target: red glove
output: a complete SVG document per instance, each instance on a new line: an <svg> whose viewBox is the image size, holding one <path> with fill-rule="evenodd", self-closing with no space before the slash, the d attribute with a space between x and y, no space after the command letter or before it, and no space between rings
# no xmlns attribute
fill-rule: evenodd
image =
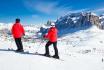
<svg viewBox="0 0 104 70"><path fill-rule="evenodd" d="M46 38L46 35L43 35L43 38Z"/></svg>
<svg viewBox="0 0 104 70"><path fill-rule="evenodd" d="M25 36L25 34L22 35Z"/></svg>

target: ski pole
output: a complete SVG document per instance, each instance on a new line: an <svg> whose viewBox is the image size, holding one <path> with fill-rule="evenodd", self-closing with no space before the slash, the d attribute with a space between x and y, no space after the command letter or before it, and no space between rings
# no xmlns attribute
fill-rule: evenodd
<svg viewBox="0 0 104 70"><path fill-rule="evenodd" d="M44 40L40 40L39 46L36 50L36 53L38 53L38 51L40 48L41 46L42 48L42 43L44 43Z"/></svg>
<svg viewBox="0 0 104 70"><path fill-rule="evenodd" d="M12 43L12 39L11 39L9 48L7 49L9 50L13 50Z"/></svg>

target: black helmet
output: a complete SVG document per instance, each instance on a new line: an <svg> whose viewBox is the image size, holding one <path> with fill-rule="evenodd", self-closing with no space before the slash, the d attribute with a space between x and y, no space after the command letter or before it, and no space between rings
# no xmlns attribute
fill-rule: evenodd
<svg viewBox="0 0 104 70"><path fill-rule="evenodd" d="M16 22L20 22L20 19L18 18L16 18Z"/></svg>

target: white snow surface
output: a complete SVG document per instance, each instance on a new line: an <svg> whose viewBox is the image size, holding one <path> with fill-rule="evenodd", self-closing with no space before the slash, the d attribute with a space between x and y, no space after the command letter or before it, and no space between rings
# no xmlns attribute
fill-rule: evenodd
<svg viewBox="0 0 104 70"><path fill-rule="evenodd" d="M93 12L91 12L91 15L97 16L97 14Z"/></svg>
<svg viewBox="0 0 104 70"><path fill-rule="evenodd" d="M86 30L81 30L77 32L74 33L70 33L60 38L58 38L58 45L59 55L61 60L59 60L42 56L31 54L24 54L16 53L12 51L6 51L6 49L11 48L16 49L16 46L14 40L9 40L4 37L0 37L0 70L104 70L104 37L104 30L100 30L95 26L92 27ZM23 45L25 50L30 52L31 53L36 53L34 52L42 53L42 55L45 51L45 47L46 42L43 42L39 40L36 40L36 41L32 43L28 42L23 42ZM54 51L52 46L49 47L50 53L50 55L54 55Z"/></svg>

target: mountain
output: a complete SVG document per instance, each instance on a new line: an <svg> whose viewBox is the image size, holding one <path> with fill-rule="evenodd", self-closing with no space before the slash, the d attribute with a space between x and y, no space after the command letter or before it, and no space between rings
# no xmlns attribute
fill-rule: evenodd
<svg viewBox="0 0 104 70"><path fill-rule="evenodd" d="M62 28L66 29L64 28L70 28L68 29L73 28L87 27L91 26L93 24L99 23L98 19L100 19L96 17L98 17L95 13L89 12L81 12L79 13L74 13L68 14L64 16L59 18L58 20L57 18L56 25L58 28L59 29L64 29ZM95 23L95 21L96 21L96 22Z"/></svg>
<svg viewBox="0 0 104 70"><path fill-rule="evenodd" d="M104 29L104 14L100 15L99 19L100 21L100 28L103 29Z"/></svg>
<svg viewBox="0 0 104 70"><path fill-rule="evenodd" d="M67 14L64 16L62 16L55 21L56 25L56 26L58 29L58 36L60 37L65 35L69 33L73 33L80 30L84 30L89 28L94 25L101 29L104 29L104 16L103 14L101 15L100 16L92 12L80 12L78 13L73 13ZM30 25L24 25L25 31L26 31L26 35L25 37L27 38L32 37L37 38L41 38L46 32L47 34L47 32L50 27L50 25L51 21L49 20L48 19L47 23L41 26L37 26L32 24ZM6 32L7 34L11 34L11 28L13 24L11 23L6 24L4 23L0 23L0 28L1 32Z"/></svg>
<svg viewBox="0 0 104 70"><path fill-rule="evenodd" d="M104 27L101 25L102 19L99 19L99 17L101 17L96 14L92 12L80 12L78 13L71 13L64 16L62 16L55 21L56 25L56 27L57 27L59 31L58 36L59 34L59 37L64 35L68 33L72 33L80 30L84 30L91 27L93 25L95 25L100 28L102 27L100 26ZM41 26L40 32L44 34L47 32L48 28L42 27ZM49 20L46 25L45 23L45 26L48 26L49 28Z"/></svg>

